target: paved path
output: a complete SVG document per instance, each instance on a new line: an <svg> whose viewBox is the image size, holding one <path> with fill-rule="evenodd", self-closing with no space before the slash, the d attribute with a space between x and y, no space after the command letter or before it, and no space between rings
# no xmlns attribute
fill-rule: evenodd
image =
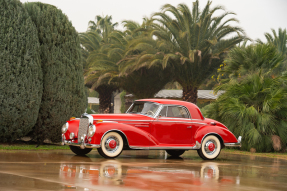
<svg viewBox="0 0 287 191"><path fill-rule="evenodd" d="M69 191L76 190L87 191L110 190L114 191L121 190L162 190L166 191L173 190L194 190L198 191L215 190L226 190L230 191L239 190L258 190L262 191L277 190L287 191L287 160L274 159L251 156L245 156L222 153L219 158L213 161L204 161L200 159L195 151L188 151L181 158L175 159L169 158L164 151L124 151L120 157L114 160L107 160L100 157L95 150L86 156L88 157L74 156L71 151L0 151L0 190L6 191L17 190L64 190Z"/></svg>

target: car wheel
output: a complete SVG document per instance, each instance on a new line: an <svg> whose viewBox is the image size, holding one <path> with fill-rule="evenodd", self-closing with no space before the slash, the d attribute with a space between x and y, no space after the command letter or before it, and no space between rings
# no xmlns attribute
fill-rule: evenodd
<svg viewBox="0 0 287 191"><path fill-rule="evenodd" d="M81 149L80 147L74 146L69 145L70 148L72 152L73 152L77 155L85 155L89 153L92 149L93 148L89 148Z"/></svg>
<svg viewBox="0 0 287 191"><path fill-rule="evenodd" d="M221 145L220 141L217 137L213 135L208 135L210 136L205 137L203 141L202 140L201 148L198 150L197 151L200 157L205 160L211 160L215 159L219 156L221 149Z"/></svg>
<svg viewBox="0 0 287 191"><path fill-rule="evenodd" d="M103 137L101 143L101 147L97 149L99 153L99 154L105 158L115 158L120 155L123 149L124 142L123 141L122 136L115 132L109 132Z"/></svg>
<svg viewBox="0 0 287 191"><path fill-rule="evenodd" d="M186 151L184 150L166 150L166 151L169 155L177 157L181 155Z"/></svg>

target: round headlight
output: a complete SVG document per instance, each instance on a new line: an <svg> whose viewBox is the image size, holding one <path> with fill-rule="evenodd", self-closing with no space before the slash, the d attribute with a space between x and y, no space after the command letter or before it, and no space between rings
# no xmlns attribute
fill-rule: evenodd
<svg viewBox="0 0 287 191"><path fill-rule="evenodd" d="M63 134L67 132L69 124L67 123L69 122L65 123L62 127L62 132Z"/></svg>
<svg viewBox="0 0 287 191"><path fill-rule="evenodd" d="M91 137L95 134L96 129L95 125L90 125L88 131L88 136Z"/></svg>

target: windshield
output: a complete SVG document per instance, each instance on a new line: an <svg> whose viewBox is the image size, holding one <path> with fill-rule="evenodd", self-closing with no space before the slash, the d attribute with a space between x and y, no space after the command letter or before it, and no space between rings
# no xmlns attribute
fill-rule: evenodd
<svg viewBox="0 0 287 191"><path fill-rule="evenodd" d="M129 109L127 113L135 113L147 115L154 116L159 107L159 105L151 102L135 102L131 108Z"/></svg>

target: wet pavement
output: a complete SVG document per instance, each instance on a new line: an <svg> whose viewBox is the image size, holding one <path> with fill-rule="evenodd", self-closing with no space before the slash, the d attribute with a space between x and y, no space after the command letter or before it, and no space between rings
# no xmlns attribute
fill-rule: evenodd
<svg viewBox="0 0 287 191"><path fill-rule="evenodd" d="M116 190L162 190L166 191L177 190L198 190L196 191L216 190L287 190L287 160L251 156L233 155L222 152L217 160L211 161L204 161L199 158L196 151L188 151L180 158L171 158L163 151L124 151L119 158L112 160L105 159L98 155L97 151L95 149L85 157L73 155L71 151L0 151L0 190L6 191L17 190L62 190L69 191L78 190L83 191Z"/></svg>

